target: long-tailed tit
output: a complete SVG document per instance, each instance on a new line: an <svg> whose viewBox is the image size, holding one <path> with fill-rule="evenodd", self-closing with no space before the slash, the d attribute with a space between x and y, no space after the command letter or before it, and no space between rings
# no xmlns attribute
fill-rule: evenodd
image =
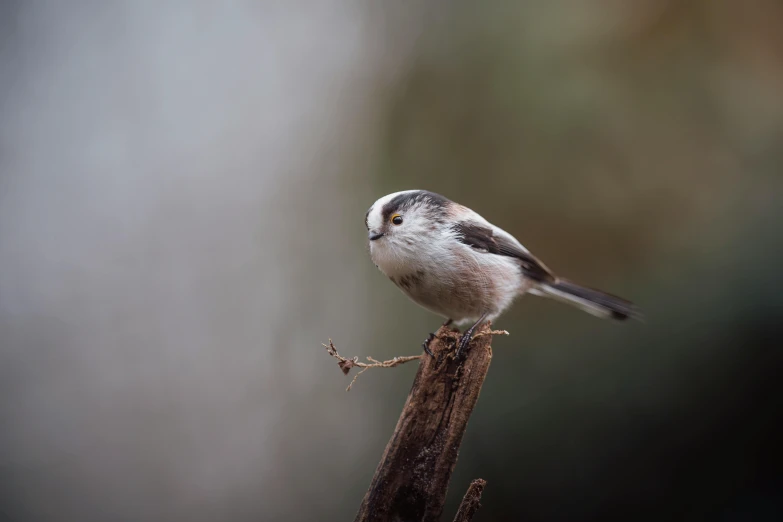
<svg viewBox="0 0 783 522"><path fill-rule="evenodd" d="M447 319L445 323L472 324L463 336L457 349L458 356L467 346L476 327L486 320L492 321L507 309L515 299L526 293L552 298L575 306L595 316L623 321L641 315L633 303L601 291L582 286L557 276L511 235L488 221L472 210L436 193L423 190L408 190L387 195L377 200L366 213L365 222L369 235L371 257L376 266L398 286L405 295L424 308ZM435 335L431 333L423 348L430 354L429 343Z"/></svg>

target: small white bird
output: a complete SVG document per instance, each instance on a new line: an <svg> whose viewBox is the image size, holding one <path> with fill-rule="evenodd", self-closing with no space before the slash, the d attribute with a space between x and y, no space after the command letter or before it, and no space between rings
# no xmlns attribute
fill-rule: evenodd
<svg viewBox="0 0 783 522"><path fill-rule="evenodd" d="M423 190L408 190L390 194L378 199L366 213L365 222L369 235L371 257L376 266L398 286L402 292L419 305L447 319L445 323L472 324L463 336L457 349L458 356L466 348L476 327L486 320L492 321L505 311L515 299L526 293L553 298L575 306L598 317L622 320L642 316L633 303L601 291L581 286L555 275L510 234L490 223L477 213L438 194ZM435 334L431 334L422 346L431 355L429 344Z"/></svg>

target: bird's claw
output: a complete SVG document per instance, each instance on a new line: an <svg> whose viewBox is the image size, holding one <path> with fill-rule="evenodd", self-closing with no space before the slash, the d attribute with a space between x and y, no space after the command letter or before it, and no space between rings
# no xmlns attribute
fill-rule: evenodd
<svg viewBox="0 0 783 522"><path fill-rule="evenodd" d="M472 340L475 329L482 323L483 323L487 316L486 312L471 327L466 330L460 339L457 349L455 353L455 357L459 359L459 358L464 357L467 348Z"/></svg>
<svg viewBox="0 0 783 522"><path fill-rule="evenodd" d="M457 359L464 358L467 352L467 349L471 341L472 337L472 332L466 332L460 339L455 352L455 356Z"/></svg>
<svg viewBox="0 0 783 522"><path fill-rule="evenodd" d="M430 333L428 337L422 344L424 350L430 357L434 357L434 355L429 346L432 341L435 337L435 333Z"/></svg>

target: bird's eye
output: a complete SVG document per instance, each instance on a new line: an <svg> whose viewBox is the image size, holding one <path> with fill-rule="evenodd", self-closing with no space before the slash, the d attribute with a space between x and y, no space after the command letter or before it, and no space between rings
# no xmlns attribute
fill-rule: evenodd
<svg viewBox="0 0 783 522"><path fill-rule="evenodd" d="M401 215L397 214L396 214L392 216L391 221L394 225L400 225L403 223L403 219Z"/></svg>

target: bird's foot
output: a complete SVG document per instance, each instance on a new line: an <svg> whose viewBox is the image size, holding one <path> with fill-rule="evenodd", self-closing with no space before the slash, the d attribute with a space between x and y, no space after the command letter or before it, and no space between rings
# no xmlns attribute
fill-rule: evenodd
<svg viewBox="0 0 783 522"><path fill-rule="evenodd" d="M473 337L474 330L487 318L487 314L483 314L479 320L475 323L467 330L465 332L460 339L454 356L458 359L465 356L468 347Z"/></svg>
<svg viewBox="0 0 783 522"><path fill-rule="evenodd" d="M458 359L462 358L467 354L467 348L469 345L472 337L472 333L469 329L460 339L455 352L455 357Z"/></svg>
<svg viewBox="0 0 783 522"><path fill-rule="evenodd" d="M422 344L422 346L425 352L432 357L435 357L429 346L436 336L436 333L430 333L428 337ZM448 326L452 324L452 319L447 319L442 325L442 327Z"/></svg>
<svg viewBox="0 0 783 522"><path fill-rule="evenodd" d="M434 355L430 349L429 345L435 337L435 333L430 333L428 337L422 344L424 350L430 357L434 357Z"/></svg>

